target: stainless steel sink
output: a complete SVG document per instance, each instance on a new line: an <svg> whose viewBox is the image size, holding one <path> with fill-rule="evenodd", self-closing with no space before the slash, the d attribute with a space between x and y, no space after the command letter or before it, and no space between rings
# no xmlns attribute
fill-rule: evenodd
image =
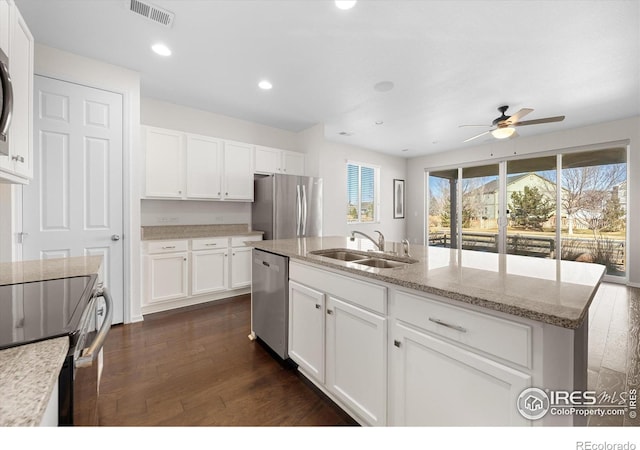
<svg viewBox="0 0 640 450"><path fill-rule="evenodd" d="M378 268L391 268L400 267L409 264L409 263L379 258L368 258L370 259L359 260L354 262L361 265Z"/></svg>
<svg viewBox="0 0 640 450"><path fill-rule="evenodd" d="M310 251L311 254L364 266L363 269L367 267L379 268L383 269L400 267L418 262L418 260L405 257L399 257L395 255L387 254L380 252L374 252L358 251L347 249L329 249L323 250Z"/></svg>
<svg viewBox="0 0 640 450"><path fill-rule="evenodd" d="M345 261L352 261L361 260L367 257L367 255L348 251L338 250L322 250L316 251L309 252L316 255L334 259Z"/></svg>

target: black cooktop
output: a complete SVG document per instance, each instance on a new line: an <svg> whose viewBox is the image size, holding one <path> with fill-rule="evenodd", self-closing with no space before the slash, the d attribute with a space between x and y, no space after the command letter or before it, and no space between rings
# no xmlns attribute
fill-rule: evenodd
<svg viewBox="0 0 640 450"><path fill-rule="evenodd" d="M90 299L96 279L95 275L81 276L0 286L0 349L6 348L51 338L65 336L74 336L78 330L83 311Z"/></svg>

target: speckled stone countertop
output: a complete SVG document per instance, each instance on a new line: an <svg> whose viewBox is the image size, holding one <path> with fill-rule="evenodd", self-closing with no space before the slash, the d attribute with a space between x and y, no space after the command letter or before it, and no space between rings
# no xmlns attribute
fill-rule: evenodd
<svg viewBox="0 0 640 450"><path fill-rule="evenodd" d="M7 349L0 351L0 426L36 426L40 424L47 406L68 350L69 341L68 337L62 337Z"/></svg>
<svg viewBox="0 0 640 450"><path fill-rule="evenodd" d="M16 262L0 263L0 285L12 284L26 282L52 279L75 276L89 275L99 273L102 262L102 256L82 256L75 257L39 260L20 261Z"/></svg>
<svg viewBox="0 0 640 450"><path fill-rule="evenodd" d="M571 329L577 328L583 323L592 300L605 272L605 267L601 265L568 261L558 261L539 258L440 248L412 244L410 254L418 262L395 268L380 269L320 256L309 253L316 250L345 248L356 250L369 250L374 248L367 239L356 239L352 241L346 237L317 237L251 242L252 246L274 253L385 282L549 324ZM384 250L402 254L401 244L388 242Z"/></svg>
<svg viewBox="0 0 640 450"><path fill-rule="evenodd" d="M262 235L263 231L250 231L247 224L212 224L210 225L181 225L159 226L145 226L141 227L141 239L146 240L185 239L222 236Z"/></svg>

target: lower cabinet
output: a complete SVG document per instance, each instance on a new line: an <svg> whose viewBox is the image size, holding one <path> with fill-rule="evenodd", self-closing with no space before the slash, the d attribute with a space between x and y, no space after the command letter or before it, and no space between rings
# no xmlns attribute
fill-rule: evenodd
<svg viewBox="0 0 640 450"><path fill-rule="evenodd" d="M244 241L261 240L261 236L247 236L220 237L162 241L149 241L144 243L144 264L145 290L142 310L143 314L160 311L244 293L251 284L251 247L245 246Z"/></svg>
<svg viewBox="0 0 640 450"><path fill-rule="evenodd" d="M517 398L524 389L531 386L531 376L448 342L440 338L406 326L397 322L393 329L393 345L390 359L393 381L390 387L390 397L393 403L392 425L405 426L527 426L532 424L516 411Z"/></svg>
<svg viewBox="0 0 640 450"><path fill-rule="evenodd" d="M359 419L370 425L386 425L386 345L386 319L382 316L314 288L290 280L289 289L289 357L299 365L302 372L314 380Z"/></svg>

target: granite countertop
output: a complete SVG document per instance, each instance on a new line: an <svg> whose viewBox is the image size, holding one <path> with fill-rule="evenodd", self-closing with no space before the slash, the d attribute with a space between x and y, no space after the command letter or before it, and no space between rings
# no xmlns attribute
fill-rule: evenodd
<svg viewBox="0 0 640 450"><path fill-rule="evenodd" d="M410 254L418 262L395 268L380 269L311 254L314 250L346 248L356 250L373 250L372 244L367 239L356 239L352 241L346 237L316 237L294 239L258 241L249 245L277 254L385 282L549 324L571 329L577 328L583 323L592 300L605 272L605 267L597 264L563 261L513 255L504 255L466 250L454 250L412 244ZM402 254L401 244L388 242L384 250Z"/></svg>
<svg viewBox="0 0 640 450"><path fill-rule="evenodd" d="M159 226L145 226L141 227L141 240L159 240L182 239L213 237L224 236L248 236L263 235L262 231L250 230L248 224L213 224L209 225L181 225Z"/></svg>
<svg viewBox="0 0 640 450"><path fill-rule="evenodd" d="M0 351L0 426L36 426L40 424L47 406L68 350L69 341L68 337L62 337L7 349Z"/></svg>
<svg viewBox="0 0 640 450"><path fill-rule="evenodd" d="M40 424L68 350L69 337L62 337L19 346L0 351L0 426L34 426ZM102 256L82 256L75 257L0 263L0 285L96 274L101 270Z"/></svg>
<svg viewBox="0 0 640 450"><path fill-rule="evenodd" d="M23 261L0 263L0 285L12 284L26 282L95 274L99 273L102 262L102 256L82 256L76 257Z"/></svg>

